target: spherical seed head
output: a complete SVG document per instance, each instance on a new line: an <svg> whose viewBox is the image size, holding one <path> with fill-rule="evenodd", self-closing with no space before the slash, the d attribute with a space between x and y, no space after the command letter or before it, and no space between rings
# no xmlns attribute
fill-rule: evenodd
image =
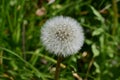
<svg viewBox="0 0 120 80"><path fill-rule="evenodd" d="M82 28L76 20L72 18L63 16L59 16L52 18L46 21L46 22L42 28L41 31L41 40L43 44L49 52L50 52L56 55L65 57L76 53L80 50L83 45L84 41L84 35L83 30Z"/></svg>

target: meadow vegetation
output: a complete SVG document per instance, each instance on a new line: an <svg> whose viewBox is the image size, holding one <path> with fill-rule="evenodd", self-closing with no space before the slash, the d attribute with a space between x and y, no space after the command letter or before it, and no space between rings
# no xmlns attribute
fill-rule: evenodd
<svg viewBox="0 0 120 80"><path fill-rule="evenodd" d="M53 2L49 2L53 0L0 0L0 80L52 80L54 79L54 75L56 63L56 56L52 54L48 54L50 53L42 46L42 42L40 40L40 30L44 23L50 18L61 15L65 16L69 16L75 19L80 23L84 30L85 36L85 42L81 50L76 54L72 56L67 57L63 60L61 65L60 80L120 80L120 24L120 0L56 0Z"/></svg>

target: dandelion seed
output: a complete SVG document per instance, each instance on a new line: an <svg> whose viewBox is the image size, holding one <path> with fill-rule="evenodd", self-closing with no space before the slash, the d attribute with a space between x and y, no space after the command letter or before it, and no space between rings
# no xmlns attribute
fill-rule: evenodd
<svg viewBox="0 0 120 80"><path fill-rule="evenodd" d="M83 30L79 23L74 19L69 17L62 16L59 16L55 17L46 21L46 22L43 26L41 30L41 40L43 44L49 52L50 52L56 55L65 57L76 53L80 50L83 45L84 41L84 35Z"/></svg>

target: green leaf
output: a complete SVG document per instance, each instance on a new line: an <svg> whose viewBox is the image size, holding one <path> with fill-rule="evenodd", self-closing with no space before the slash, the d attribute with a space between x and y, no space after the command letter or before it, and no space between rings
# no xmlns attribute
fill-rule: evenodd
<svg viewBox="0 0 120 80"><path fill-rule="evenodd" d="M84 41L89 45L91 45L93 42L91 40L87 39Z"/></svg>
<svg viewBox="0 0 120 80"><path fill-rule="evenodd" d="M93 44L92 47L93 57L95 57L99 56L100 53L95 44Z"/></svg>
<svg viewBox="0 0 120 80"><path fill-rule="evenodd" d="M95 16L96 14L97 19L100 21L104 23L104 17L102 17L102 15L92 6L89 7L92 9L92 10L94 14Z"/></svg>
<svg viewBox="0 0 120 80"><path fill-rule="evenodd" d="M101 34L103 34L104 30L101 28L97 28L99 29L95 29L92 34L92 36L97 36Z"/></svg>
<svg viewBox="0 0 120 80"><path fill-rule="evenodd" d="M108 55L111 59L112 58L114 57L114 51L111 46L109 46L107 47Z"/></svg>
<svg viewBox="0 0 120 80"><path fill-rule="evenodd" d="M96 68L95 72L96 70L96 73L100 73L100 67L95 61L93 64Z"/></svg>

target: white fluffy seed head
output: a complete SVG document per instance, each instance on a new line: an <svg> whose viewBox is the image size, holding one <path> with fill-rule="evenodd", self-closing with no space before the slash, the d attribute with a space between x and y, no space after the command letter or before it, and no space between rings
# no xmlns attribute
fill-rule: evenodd
<svg viewBox="0 0 120 80"><path fill-rule="evenodd" d="M65 57L76 53L80 50L83 45L84 41L84 35L82 27L81 27L77 21L72 18L68 17L60 16L56 16L58 17L55 17L46 21L46 22L43 26L41 30L41 40L43 44L49 52L50 52L56 55Z"/></svg>

